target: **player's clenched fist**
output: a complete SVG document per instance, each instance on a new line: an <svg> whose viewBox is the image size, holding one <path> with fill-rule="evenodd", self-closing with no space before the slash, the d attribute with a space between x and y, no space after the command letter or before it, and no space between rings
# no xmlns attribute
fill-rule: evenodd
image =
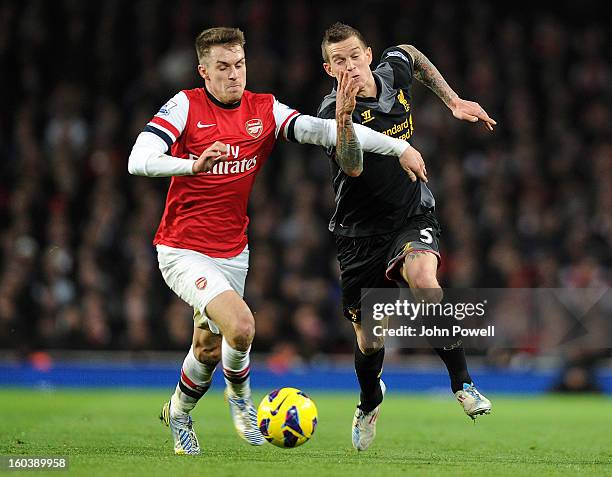
<svg viewBox="0 0 612 477"><path fill-rule="evenodd" d="M217 140L215 143L206 149L194 163L192 167L192 170L194 174L210 171L216 162L227 160L228 156L228 147L229 146Z"/></svg>

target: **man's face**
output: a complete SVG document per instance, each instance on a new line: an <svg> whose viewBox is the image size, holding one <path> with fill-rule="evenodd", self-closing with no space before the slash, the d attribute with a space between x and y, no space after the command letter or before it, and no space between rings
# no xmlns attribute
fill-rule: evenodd
<svg viewBox="0 0 612 477"><path fill-rule="evenodd" d="M237 45L228 46L224 45L213 45L203 64L198 66L198 70L200 74L205 80L207 88L219 101L229 104L234 103L240 100L244 92L246 85L246 67L244 50L241 46Z"/></svg>
<svg viewBox="0 0 612 477"><path fill-rule="evenodd" d="M351 36L345 40L335 43L330 44L326 47L329 63L324 63L324 70L331 76L337 78L339 73L343 71L348 71L350 79L352 77L359 88L358 96L368 82L372 77L372 73L370 69L370 65L372 60L372 52L370 47L364 47L357 37Z"/></svg>

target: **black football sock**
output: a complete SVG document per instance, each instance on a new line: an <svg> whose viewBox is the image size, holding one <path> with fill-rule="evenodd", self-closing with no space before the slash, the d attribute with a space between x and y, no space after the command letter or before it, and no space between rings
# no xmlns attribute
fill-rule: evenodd
<svg viewBox="0 0 612 477"><path fill-rule="evenodd" d="M382 371L385 351L384 347L372 354L368 355L363 354L356 343L355 346L355 368L361 390L359 407L366 413L371 411L381 403L383 399L382 391L379 382Z"/></svg>
<svg viewBox="0 0 612 477"><path fill-rule="evenodd" d="M451 383L452 392L455 393L463 388L463 383L473 383L468 371L464 349L461 347L451 349L435 348L435 350L443 361L447 368Z"/></svg>

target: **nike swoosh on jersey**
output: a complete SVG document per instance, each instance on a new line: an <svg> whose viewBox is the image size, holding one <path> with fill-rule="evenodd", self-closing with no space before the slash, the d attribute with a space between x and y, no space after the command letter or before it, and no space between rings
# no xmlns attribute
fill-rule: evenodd
<svg viewBox="0 0 612 477"><path fill-rule="evenodd" d="M198 120L197 127L200 128L206 128L215 126L217 124L203 124L199 121Z"/></svg>

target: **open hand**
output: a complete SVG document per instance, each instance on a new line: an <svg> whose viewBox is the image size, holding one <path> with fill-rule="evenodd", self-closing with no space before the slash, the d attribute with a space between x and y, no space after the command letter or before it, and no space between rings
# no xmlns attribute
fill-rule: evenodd
<svg viewBox="0 0 612 477"><path fill-rule="evenodd" d="M491 131L493 131L493 126L497 124L495 120L493 120L479 104L475 102L461 99L457 97L451 103L450 108L455 118L472 122L476 122L479 120L483 121L486 127Z"/></svg>
<svg viewBox="0 0 612 477"><path fill-rule="evenodd" d="M215 143L206 149L194 163L192 167L192 170L194 174L210 171L216 162L227 160L228 156L228 147L229 146L217 140Z"/></svg>
<svg viewBox="0 0 612 477"><path fill-rule="evenodd" d="M354 80L350 78L348 72L342 70L337 77L338 83L336 98L336 121L343 121L351 118L353 112L356 106L356 95L359 89Z"/></svg>

